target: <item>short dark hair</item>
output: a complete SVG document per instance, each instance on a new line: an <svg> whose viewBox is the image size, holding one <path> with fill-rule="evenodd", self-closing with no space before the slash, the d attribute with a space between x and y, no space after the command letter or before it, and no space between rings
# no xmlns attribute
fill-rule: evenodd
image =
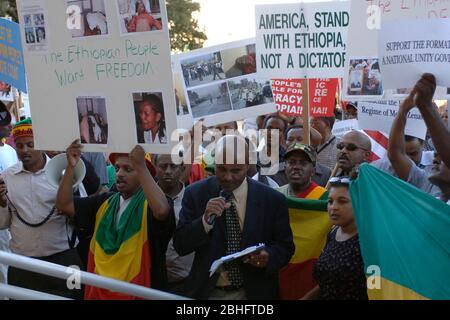
<svg viewBox="0 0 450 320"><path fill-rule="evenodd" d="M284 134L285 138L286 141L288 138L288 134L290 130L299 129L303 129L303 125L292 125L288 127L287 127Z"/></svg>
<svg viewBox="0 0 450 320"><path fill-rule="evenodd" d="M335 121L335 117L319 117L317 118L325 122L330 128L331 129L333 128Z"/></svg>
<svg viewBox="0 0 450 320"><path fill-rule="evenodd" d="M420 144L423 144L424 142L424 140L420 139L420 138L408 135L405 135L404 137L406 142L410 142L413 141L418 140Z"/></svg>
<svg viewBox="0 0 450 320"><path fill-rule="evenodd" d="M267 117L266 117L264 121L264 125L263 128L266 128L268 122L272 119L274 119L282 121L284 125L285 130L286 130L287 124L285 120L280 117L276 115L271 115Z"/></svg>

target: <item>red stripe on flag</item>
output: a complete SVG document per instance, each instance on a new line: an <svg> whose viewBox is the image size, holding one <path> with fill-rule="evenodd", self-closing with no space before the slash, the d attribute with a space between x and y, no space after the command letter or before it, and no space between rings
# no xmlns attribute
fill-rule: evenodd
<svg viewBox="0 0 450 320"><path fill-rule="evenodd" d="M279 274L280 288L280 298L283 300L297 300L301 298L314 288L317 285L313 278L313 269L317 259L313 259L300 263L290 264L281 270Z"/></svg>
<svg viewBox="0 0 450 320"><path fill-rule="evenodd" d="M370 137L377 142L384 148L387 150L388 148L389 141L387 137L384 136L381 132L377 131L368 130L364 130L365 133Z"/></svg>

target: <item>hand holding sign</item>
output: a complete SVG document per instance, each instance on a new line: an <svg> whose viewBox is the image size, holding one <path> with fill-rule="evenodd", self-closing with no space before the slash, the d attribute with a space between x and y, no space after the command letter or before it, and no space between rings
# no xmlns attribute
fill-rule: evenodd
<svg viewBox="0 0 450 320"><path fill-rule="evenodd" d="M425 73L417 83L413 91L414 95L414 102L416 106L420 108L424 108L432 106L433 101L433 97L436 89L436 80L433 74Z"/></svg>

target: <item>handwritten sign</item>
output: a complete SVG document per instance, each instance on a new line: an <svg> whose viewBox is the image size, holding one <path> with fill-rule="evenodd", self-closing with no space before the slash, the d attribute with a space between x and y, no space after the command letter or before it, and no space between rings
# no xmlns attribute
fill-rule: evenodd
<svg viewBox="0 0 450 320"><path fill-rule="evenodd" d="M123 8L122 2L101 0L83 1L18 0L19 21L22 28L24 53L30 92L30 103L37 148L45 150L63 150L76 138L81 139L86 151L104 151L129 152L138 142L150 153L170 153L171 147L170 135L176 128L176 113L168 31L165 1L144 1L146 5L150 5L149 10L134 11L133 7ZM38 38L37 28L45 28L45 37ZM125 8L130 10L128 20L123 20ZM31 27L35 29L34 38L29 33ZM144 28L149 21L156 25ZM128 32L121 32L123 26L127 27ZM156 10L160 10L158 16L152 16ZM153 120L145 115L156 115Z"/></svg>
<svg viewBox="0 0 450 320"><path fill-rule="evenodd" d="M19 25L16 23L0 17L0 81L17 88L21 91L27 92L25 73Z"/></svg>
<svg viewBox="0 0 450 320"><path fill-rule="evenodd" d="M350 19L349 10L349 2L328 2L324 3L308 3L273 5L256 5L256 25L257 61L260 75L264 77L275 78L339 78L343 77L346 56L347 40L347 31Z"/></svg>
<svg viewBox="0 0 450 320"><path fill-rule="evenodd" d="M282 113L290 115L302 115L303 111L303 96L302 79L273 79L272 84L272 88L275 101L276 109ZM310 115L316 117L328 117L333 116L334 112L336 93L338 83L338 79L309 79Z"/></svg>

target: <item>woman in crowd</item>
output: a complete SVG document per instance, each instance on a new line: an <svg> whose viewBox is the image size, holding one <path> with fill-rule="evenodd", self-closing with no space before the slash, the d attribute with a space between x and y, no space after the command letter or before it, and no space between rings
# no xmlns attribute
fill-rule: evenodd
<svg viewBox="0 0 450 320"><path fill-rule="evenodd" d="M359 240L349 192L350 178L332 178L330 181L330 187L328 203L328 209L329 217L334 226L328 237L328 240L324 250L315 265L313 274L318 286L309 292L303 299L310 300L316 299L331 300L368 300L367 294L366 279L364 269L364 265L360 249Z"/></svg>
<svg viewBox="0 0 450 320"><path fill-rule="evenodd" d="M158 96L153 94L148 95L144 96L143 101L139 103L138 116L138 142L148 144L163 144L167 143L167 141L164 117L164 111L163 104L161 100Z"/></svg>

